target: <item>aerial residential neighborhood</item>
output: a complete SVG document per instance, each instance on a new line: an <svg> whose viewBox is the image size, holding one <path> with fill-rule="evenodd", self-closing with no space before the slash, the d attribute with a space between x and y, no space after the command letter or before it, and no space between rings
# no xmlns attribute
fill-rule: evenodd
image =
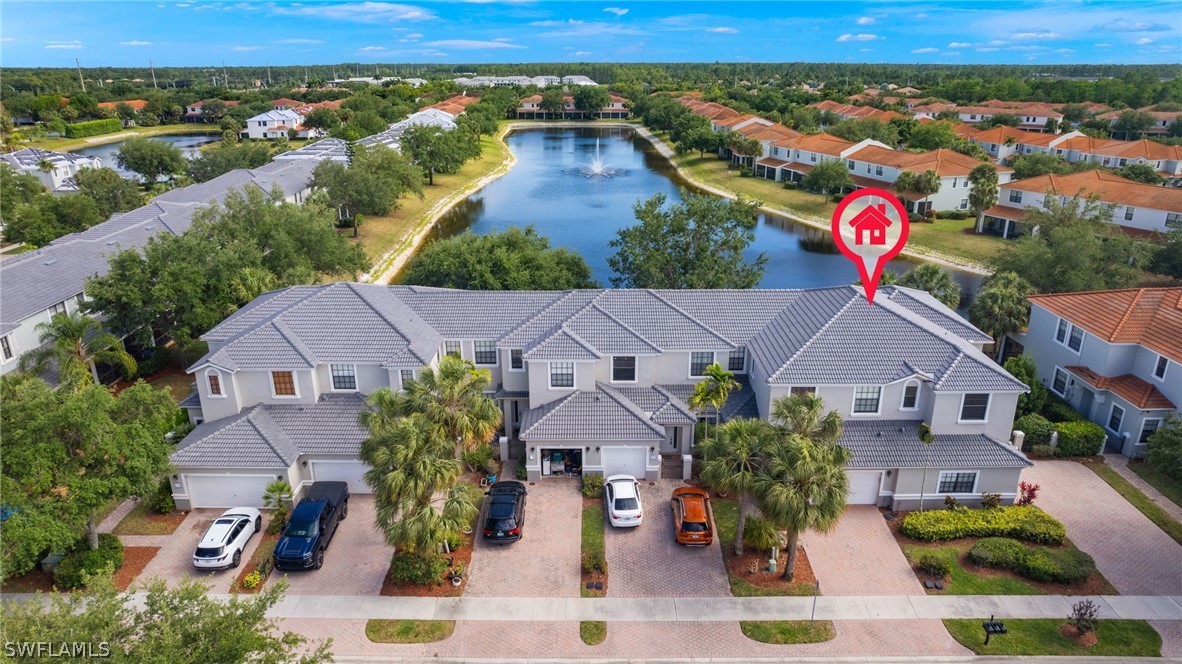
<svg viewBox="0 0 1182 664"><path fill-rule="evenodd" d="M0 106L0 625L5 657L19 662L69 658L188 662L771 661L1170 661L1182 658L1182 18L1176 3L847 2L683 3L434 2L163 3L6 3L0 50L6 66Z"/></svg>

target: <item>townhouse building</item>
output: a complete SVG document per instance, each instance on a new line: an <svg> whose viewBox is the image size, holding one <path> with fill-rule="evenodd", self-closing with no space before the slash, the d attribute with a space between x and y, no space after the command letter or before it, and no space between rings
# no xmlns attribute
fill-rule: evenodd
<svg viewBox="0 0 1182 664"><path fill-rule="evenodd" d="M966 106L958 106L954 104L936 103L916 106L911 109L917 119L934 119L942 113L949 111L957 113L961 123L974 124L988 120L997 115L1015 115L1021 120L1017 128L1035 131L1047 131L1049 122L1053 119L1055 127L1062 121L1063 115L1044 102L1009 102L997 100L990 100L980 105Z"/></svg>
<svg viewBox="0 0 1182 664"><path fill-rule="evenodd" d="M1088 198L1094 196L1110 207L1110 221L1130 234L1164 233L1182 227L1182 190L1136 182L1105 171L1095 170L1065 175L1051 174L1000 184L998 203L984 212L983 225L978 231L1013 238L1033 230L1026 221L1027 211L1032 208L1042 208L1047 196L1056 197L1061 203L1076 198Z"/></svg>
<svg viewBox="0 0 1182 664"><path fill-rule="evenodd" d="M1182 398L1182 288L1173 287L1040 295L1030 296L1031 314L1027 332L1014 336L1037 363L1039 381L1090 420L1102 426L1108 434L1106 450L1135 458L1145 456L1148 438L1162 425L1167 417L1178 414Z"/></svg>
<svg viewBox="0 0 1182 664"><path fill-rule="evenodd" d="M1089 162L1107 168L1119 168L1134 164L1145 164L1152 168L1171 185L1182 179L1182 146L1173 146L1146 139L1132 140L1116 140L1091 137L1076 131L1062 134L1036 134L1024 131L1021 135L1010 133L1005 138L1009 142L1007 155L1020 154L1048 154L1061 157L1072 163ZM994 131L978 133L972 140L982 143L978 139ZM982 144L989 152L989 145Z"/></svg>
<svg viewBox="0 0 1182 664"><path fill-rule="evenodd" d="M10 153L0 154L0 163L5 163L16 172L37 177L48 190L55 193L61 193L78 191L72 177L83 168L102 168L101 158L73 153L54 152L37 148L24 148Z"/></svg>
<svg viewBox="0 0 1182 664"><path fill-rule="evenodd" d="M556 113L541 108L542 95L535 94L522 99L520 105L516 110L515 115L517 119L587 119L591 118L606 119L626 119L631 117L631 102L626 98L613 94L609 94L609 101L606 106L596 111L590 111L578 108L573 95L564 95L562 111Z"/></svg>
<svg viewBox="0 0 1182 664"><path fill-rule="evenodd" d="M427 126L438 127L446 131L450 131L457 128L454 115L441 110L429 107L423 110L411 114L402 120L391 124L387 130L358 140L357 144L366 147L381 145L394 149L400 149L400 140L403 133L413 126Z"/></svg>
<svg viewBox="0 0 1182 664"><path fill-rule="evenodd" d="M850 104L843 104L829 100L808 105L821 111L832 112L842 120L872 118L884 122L894 118L904 118L904 115L895 111L886 111L869 106L861 106Z"/></svg>
<svg viewBox="0 0 1182 664"><path fill-rule="evenodd" d="M369 492L358 451L367 434L357 422L367 396L383 386L397 391L449 353L469 361L492 376L486 392L503 410L503 434L496 442L502 459L523 458L530 481L577 473L625 473L655 481L667 457L682 462L692 453L694 424L714 411L695 412L686 403L695 385L715 362L732 371L740 382L718 414L723 419L767 416L774 399L794 393L815 393L846 419L841 444L850 448L851 503L911 508L922 493L976 503L983 493L997 493L1012 502L1021 471L1030 463L1009 441L1018 395L1028 389L980 352L989 338L923 291L883 287L871 308L860 289L846 286L808 290L607 290L476 292L408 286L336 283L322 286L299 286L264 294L208 332L209 353L189 368L199 387L186 404L197 426L174 451L173 495L180 509L260 503L266 483L285 478L297 491L315 480L345 480L356 494ZM938 443L926 449L916 435L920 423L928 421Z"/></svg>
<svg viewBox="0 0 1182 664"><path fill-rule="evenodd" d="M215 117L211 117L203 111L204 106L209 100L191 103L185 106L185 112L183 118L184 122L215 122L219 120L221 116ZM232 108L237 106L241 103L236 100L228 100L220 102L227 108Z"/></svg>
<svg viewBox="0 0 1182 664"><path fill-rule="evenodd" d="M1172 125L1182 116L1182 112L1176 111L1158 111L1156 106L1147 106L1137 109L1141 112L1147 114L1153 118L1152 124L1139 134L1148 134L1163 135L1167 133ZM1120 116L1128 110L1126 109L1104 113L1096 116L1097 119L1108 121L1114 133L1118 133L1115 128ZM1121 138L1129 138L1127 135Z"/></svg>
<svg viewBox="0 0 1182 664"><path fill-rule="evenodd" d="M303 121L304 115L292 109L284 108L261 113L248 119L245 127L239 134L241 139L264 140L287 139L293 131L297 137L306 138L320 136L320 131L316 129L308 129L303 127Z"/></svg>
<svg viewBox="0 0 1182 664"><path fill-rule="evenodd" d="M561 77L548 75L530 77L517 75L497 76L485 76L466 76L454 78L454 82L463 87L525 87L532 86L543 87L561 85L598 85L595 81L586 76L580 75L570 75Z"/></svg>

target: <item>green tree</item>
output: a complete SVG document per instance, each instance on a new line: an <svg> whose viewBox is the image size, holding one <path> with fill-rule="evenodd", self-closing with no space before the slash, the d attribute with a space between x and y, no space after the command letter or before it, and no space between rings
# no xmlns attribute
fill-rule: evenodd
<svg viewBox="0 0 1182 664"><path fill-rule="evenodd" d="M401 282L406 284L475 290L559 290L598 287L585 260L578 254L564 248L552 249L548 239L539 235L531 225L525 228L511 227L502 232L478 235L469 232L455 237L432 242L410 260Z"/></svg>
<svg viewBox="0 0 1182 664"><path fill-rule="evenodd" d="M97 319L76 312L56 314L50 321L37 324L40 346L22 355L20 359L21 369L41 375L51 367L56 370L61 384L74 390L98 382L96 363L110 364L121 369L127 379L136 373L136 362L125 350L119 338L109 332L103 331L102 324Z"/></svg>
<svg viewBox="0 0 1182 664"><path fill-rule="evenodd" d="M73 177L79 193L93 200L97 207L98 214L103 220L117 213L129 211L145 204L139 187L132 181L122 177L114 169L105 168L88 168L79 170Z"/></svg>
<svg viewBox="0 0 1182 664"><path fill-rule="evenodd" d="M897 281L897 285L925 291L950 308L955 309L959 306L961 298L961 288L949 270L935 264L925 263L905 272Z"/></svg>
<svg viewBox="0 0 1182 664"><path fill-rule="evenodd" d="M793 394L776 399L772 404L770 419L783 433L799 436L819 445L836 445L843 431L843 419L837 411L825 411L824 401L814 394Z"/></svg>
<svg viewBox="0 0 1182 664"><path fill-rule="evenodd" d="M991 116L990 118L979 123L978 127L985 129L1000 126L1016 127L1022 123L1022 118L1016 114L1004 113L1000 113Z"/></svg>
<svg viewBox="0 0 1182 664"><path fill-rule="evenodd" d="M682 141L677 145L685 151L696 150L700 152L700 157L703 158L706 151L715 152L721 147L721 135L708 127L699 127L686 132L682 137Z"/></svg>
<svg viewBox="0 0 1182 664"><path fill-rule="evenodd" d="M579 86L574 90L573 95L576 108L592 114L598 113L610 103L610 95L606 88L599 86Z"/></svg>
<svg viewBox="0 0 1182 664"><path fill-rule="evenodd" d="M727 136L727 147L736 155L740 157L744 160L751 159L752 174L755 168L755 159L762 154L762 143L756 139L746 137L738 132L729 132Z"/></svg>
<svg viewBox="0 0 1182 664"><path fill-rule="evenodd" d="M502 423L502 412L495 402L483 393L490 385L491 377L489 370L476 368L471 362L449 355L441 359L437 368L426 367L420 370L417 377L404 384L398 400L399 412L405 417L416 415L422 418L422 425L434 436L449 442L456 458L463 452L491 442Z"/></svg>
<svg viewBox="0 0 1182 664"><path fill-rule="evenodd" d="M116 163L128 170L143 176L145 185L150 186L164 176L174 176L184 172L186 161L179 149L167 143L143 138L132 138L126 140L115 156Z"/></svg>
<svg viewBox="0 0 1182 664"><path fill-rule="evenodd" d="M904 194L909 194L918 198L917 203L922 203L930 196L939 192L941 185L940 176L933 170L928 170L920 173L904 170L899 175L893 185L896 190Z"/></svg>
<svg viewBox="0 0 1182 664"><path fill-rule="evenodd" d="M701 478L716 491L734 493L738 504L738 518L734 543L734 554L742 557L746 522L755 505L754 493L762 471L763 462L776 434L770 423L760 419L735 418L721 425L714 437L705 439L698 447L702 460Z"/></svg>
<svg viewBox="0 0 1182 664"><path fill-rule="evenodd" d="M339 113L335 109L324 107L314 109L305 115L302 123L304 127L312 129L317 129L327 132L337 128L341 125L341 118Z"/></svg>
<svg viewBox="0 0 1182 664"><path fill-rule="evenodd" d="M108 579L95 584L95 588L76 593L52 593L46 601L6 602L2 605L6 640L19 643L89 643L97 649L99 643L109 644L112 661L123 662L148 662L167 661L176 664L203 664L207 662L291 662L301 664L317 664L331 661L330 640L310 644L301 634L279 630L279 625L265 614L280 602L288 586L282 579L254 595L236 595L227 600L211 598L207 583L186 579L172 589L162 579L148 582L142 603L132 591L118 593ZM42 661L40 657L16 655L14 662Z"/></svg>
<svg viewBox="0 0 1182 664"><path fill-rule="evenodd" d="M478 103L468 106L464 112L457 119L457 124L459 128L468 132L477 137L495 134L499 127L500 121L505 116L490 104Z"/></svg>
<svg viewBox="0 0 1182 664"><path fill-rule="evenodd" d="M17 172L6 163L0 163L0 208L3 208L6 218L10 212L20 205L26 205L32 203L41 194L45 193L45 188L39 179L34 175Z"/></svg>
<svg viewBox="0 0 1182 664"><path fill-rule="evenodd" d="M1127 179L1151 185L1161 185L1165 180L1160 176L1155 168L1147 163L1131 163L1117 169L1116 174Z"/></svg>
<svg viewBox="0 0 1182 664"><path fill-rule="evenodd" d="M370 148L356 145L349 166L336 161L326 160L319 163L313 172L312 186L325 190L331 205L347 218L359 214L385 216L397 207L399 198L412 193L422 198L423 194L422 170L399 152L384 146L377 145Z"/></svg>
<svg viewBox="0 0 1182 664"><path fill-rule="evenodd" d="M545 90L542 94L538 105L541 110L551 114L552 117L560 115L563 112L565 103L563 91L559 88L550 88Z"/></svg>
<svg viewBox="0 0 1182 664"><path fill-rule="evenodd" d="M821 192L822 196L827 198L830 192L839 190L845 187L852 186L853 181L843 159L826 159L817 164L801 181L802 186L808 189Z"/></svg>
<svg viewBox="0 0 1182 664"><path fill-rule="evenodd" d="M56 196L46 193L38 195L31 204L18 205L14 208L5 210L4 237L10 241L27 243L34 246L42 246L67 234L84 230L103 221L93 200L81 195Z"/></svg>
<svg viewBox="0 0 1182 664"><path fill-rule="evenodd" d="M941 121L935 121L917 124L912 130L907 143L908 147L923 150L933 150L942 148L951 149L956 142L960 138L955 131L950 123Z"/></svg>
<svg viewBox="0 0 1182 664"><path fill-rule="evenodd" d="M433 177L436 172L451 173L457 172L467 161L479 157L481 153L480 141L468 132L446 130L439 127L419 125L408 128L401 138L401 147L404 154L427 173L430 185L434 184Z"/></svg>
<svg viewBox="0 0 1182 664"><path fill-rule="evenodd" d="M194 182L205 182L236 169L250 169L259 167L269 162L271 157L271 146L263 142L255 142L239 144L223 142L214 147L203 150L198 156L187 161L185 172Z"/></svg>
<svg viewBox="0 0 1182 664"><path fill-rule="evenodd" d="M1182 279L1182 229L1174 229L1168 233L1165 243L1160 246L1154 251L1153 256L1149 269L1156 273L1171 276L1177 279Z"/></svg>
<svg viewBox="0 0 1182 664"><path fill-rule="evenodd" d="M1031 284L1014 272L997 272L985 280L980 291L969 307L969 320L978 328L993 337L999 360L1004 346L1003 341L1008 334L1021 330L1027 323L1031 306L1027 298L1036 292Z"/></svg>
<svg viewBox="0 0 1182 664"><path fill-rule="evenodd" d="M1048 174L1057 174L1061 175L1091 169L1095 166L1081 161L1075 166L1062 157L1045 153L1032 154L1014 155L1009 161L1009 166L1015 170L1013 176L1015 180L1030 178Z"/></svg>
<svg viewBox="0 0 1182 664"><path fill-rule="evenodd" d="M1037 366L1032 356L1028 354L1008 358L1003 365L1006 371L1029 387L1031 391L1019 395L1015 418L1032 413L1040 413L1048 398L1048 390L1038 379Z"/></svg>
<svg viewBox="0 0 1182 664"><path fill-rule="evenodd" d="M692 409L700 414L708 408L713 408L716 425L721 425L722 410L732 391L740 387L739 383L733 379L733 374L718 364L711 364L705 369L705 379L694 384L694 390L687 403Z"/></svg>
<svg viewBox="0 0 1182 664"><path fill-rule="evenodd" d="M1130 109L1120 113L1113 125L1113 131L1122 133L1128 136L1135 135L1139 137L1147 130L1153 126L1156 120L1153 115L1142 111Z"/></svg>
<svg viewBox="0 0 1182 664"><path fill-rule="evenodd" d="M999 195L999 186L997 171L995 167L989 164L981 164L973 168L968 177L971 188L968 198L970 207L977 216L977 225L976 230L979 234L983 229L984 211L997 204Z"/></svg>
<svg viewBox="0 0 1182 664"><path fill-rule="evenodd" d="M899 133L897 125L883 122L874 118L852 118L838 123L828 129L828 133L848 141L856 143L869 139L878 141L892 148L898 145L900 141Z"/></svg>
<svg viewBox="0 0 1182 664"><path fill-rule="evenodd" d="M1148 442L1147 460L1150 465L1176 480L1182 481L1182 419L1177 414L1173 414L1168 417L1160 428L1149 437Z"/></svg>
<svg viewBox="0 0 1182 664"><path fill-rule="evenodd" d="M640 224L617 231L617 236L608 243L617 252L608 258L608 264L617 275L611 278L615 287L647 288L753 288L762 277L767 258L763 253L749 263L742 254L754 240L757 203L741 198L737 201L682 191L683 204L665 207L666 197L659 194L635 204L634 211Z"/></svg>

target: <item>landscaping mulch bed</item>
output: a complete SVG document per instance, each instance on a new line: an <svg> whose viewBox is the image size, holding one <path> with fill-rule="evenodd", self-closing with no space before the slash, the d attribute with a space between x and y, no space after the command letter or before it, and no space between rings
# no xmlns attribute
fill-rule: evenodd
<svg viewBox="0 0 1182 664"><path fill-rule="evenodd" d="M54 585L54 575L44 572L39 567L23 575L5 580L0 587L0 592L6 594L17 593L56 592Z"/></svg>
<svg viewBox="0 0 1182 664"><path fill-rule="evenodd" d="M275 545L280 538L280 534L268 534L264 532L261 540L252 557L243 565L241 570L232 583L230 593L253 594L259 592L265 585L270 573L254 588L245 588L242 584L243 579L257 569L271 558Z"/></svg>
<svg viewBox="0 0 1182 664"><path fill-rule="evenodd" d="M124 560L123 565L114 573L113 582L116 588L121 591L127 590L159 551L160 547L136 547L130 546L124 548L123 556Z"/></svg>
<svg viewBox="0 0 1182 664"><path fill-rule="evenodd" d="M457 587L452 585L446 576L441 576L439 583L434 585L423 585L397 582L393 580L389 571L386 574L380 594L385 596L444 597L456 597L462 595L470 575L470 565L473 552L475 531L471 534L461 534L462 546L457 550L453 550L448 557L452 558L454 564L462 564L464 569L463 577L465 582Z"/></svg>
<svg viewBox="0 0 1182 664"><path fill-rule="evenodd" d="M787 581L782 577L788 557L787 551L781 550L777 560L777 570L774 574L763 571L767 566L769 552L762 550L753 552L750 547L745 547L745 553L740 558L734 555L733 542L721 542L723 555L729 574L759 588L790 591L802 585L815 586L816 578L804 548L799 546L795 571L792 581ZM753 566L759 568L757 573L750 572Z"/></svg>

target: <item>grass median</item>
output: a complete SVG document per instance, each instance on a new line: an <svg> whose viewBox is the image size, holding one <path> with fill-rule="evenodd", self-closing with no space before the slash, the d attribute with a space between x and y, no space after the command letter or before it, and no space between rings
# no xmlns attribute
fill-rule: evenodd
<svg viewBox="0 0 1182 664"><path fill-rule="evenodd" d="M386 643L405 644L438 642L449 638L454 631L455 621L371 619L366 622L366 635L369 640L376 643Z"/></svg>
<svg viewBox="0 0 1182 664"><path fill-rule="evenodd" d="M954 639L978 655L1025 656L1093 656L1161 657L1162 637L1144 620L1103 620L1096 626L1097 643L1088 648L1063 635L1060 630L1067 619L1022 619L1004 620L1008 633L991 637L989 645L984 645L984 633L981 619L944 619L944 624Z"/></svg>
<svg viewBox="0 0 1182 664"><path fill-rule="evenodd" d="M741 632L749 638L759 642L778 645L819 643L829 641L835 638L836 634L835 628L832 622L827 620L813 621L798 620L794 621L740 621Z"/></svg>

